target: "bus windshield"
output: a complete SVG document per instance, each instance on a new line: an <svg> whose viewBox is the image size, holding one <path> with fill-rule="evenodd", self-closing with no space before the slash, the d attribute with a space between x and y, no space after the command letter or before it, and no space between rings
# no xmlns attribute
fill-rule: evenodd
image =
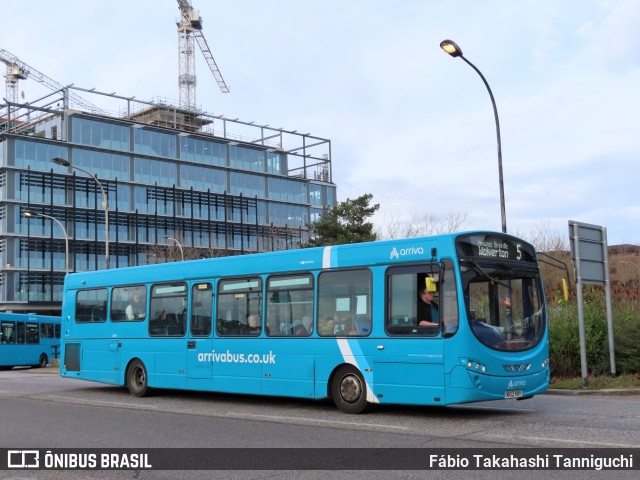
<svg viewBox="0 0 640 480"><path fill-rule="evenodd" d="M464 234L456 238L456 249L460 263L461 277L466 311L471 328L477 338L485 345L496 350L509 351L520 351L530 349L539 344L545 334L546 320L545 305L536 255L533 246L522 240L509 235L489 232Z"/></svg>
<svg viewBox="0 0 640 480"><path fill-rule="evenodd" d="M537 345L543 337L545 329L544 303L542 299L538 271L533 269L513 268L506 264L481 264L470 260L462 264L462 280L465 293L465 302L470 324L475 335L483 344L497 350L519 351L529 349Z"/></svg>

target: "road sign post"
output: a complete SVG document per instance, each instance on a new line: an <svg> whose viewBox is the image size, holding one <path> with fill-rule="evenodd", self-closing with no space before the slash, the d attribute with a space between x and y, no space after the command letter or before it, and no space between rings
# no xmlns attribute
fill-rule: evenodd
<svg viewBox="0 0 640 480"><path fill-rule="evenodd" d="M586 338L584 320L584 302L582 290L583 284L596 284L603 285L605 290L606 306L611 371L612 375L616 375L612 306L608 261L608 252L606 232L606 228L599 226L582 223L569 220L569 229L571 254L575 268L578 311L581 370L583 388L588 388L588 371L586 353Z"/></svg>

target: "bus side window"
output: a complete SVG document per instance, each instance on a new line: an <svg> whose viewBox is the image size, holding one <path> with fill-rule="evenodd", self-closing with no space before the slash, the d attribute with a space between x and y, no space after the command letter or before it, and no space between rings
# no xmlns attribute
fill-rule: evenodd
<svg viewBox="0 0 640 480"><path fill-rule="evenodd" d="M243 329L248 326L248 317L253 314L260 315L262 308L262 279L259 277L247 277L245 278L224 279L219 281L218 288L216 330L217 334L221 336L237 336L242 335Z"/></svg>
<svg viewBox="0 0 640 480"><path fill-rule="evenodd" d="M77 293L75 309L75 319L76 323L81 323L104 322L105 318L105 314L107 307L108 295L108 291L105 287L100 289L81 290Z"/></svg>
<svg viewBox="0 0 640 480"><path fill-rule="evenodd" d="M387 301L386 310L385 331L390 335L406 335L437 336L440 331L440 319L442 312L440 308L440 298L437 290L438 278L440 270L438 264L426 264L422 265L390 267L387 272L386 285L386 297Z"/></svg>
<svg viewBox="0 0 640 480"><path fill-rule="evenodd" d="M371 328L370 320L371 316L372 280L371 270L366 269L355 269L353 270L332 271L320 273L318 280L318 335L325 336L369 335ZM360 321L360 329L357 328Z"/></svg>
<svg viewBox="0 0 640 480"><path fill-rule="evenodd" d="M1 337L1 343L6 344L16 344L16 336L15 334L16 330L16 326L15 322L2 322L0 335Z"/></svg>
<svg viewBox="0 0 640 480"><path fill-rule="evenodd" d="M24 344L25 342L25 324L22 322L17 322L17 343L20 344Z"/></svg>
<svg viewBox="0 0 640 480"><path fill-rule="evenodd" d="M211 334L212 326L213 289L210 283L195 284L192 288L191 320L190 327L192 336L208 336Z"/></svg>
<svg viewBox="0 0 640 480"><path fill-rule="evenodd" d="M150 336L170 336L175 337L184 336L186 319L185 310L188 290L186 284L182 282L167 284L159 284L151 286L151 291L149 305L149 312L150 316L149 325L149 332Z"/></svg>
<svg viewBox="0 0 640 480"><path fill-rule="evenodd" d="M39 333L38 324L26 323L26 344L38 344L40 340Z"/></svg>

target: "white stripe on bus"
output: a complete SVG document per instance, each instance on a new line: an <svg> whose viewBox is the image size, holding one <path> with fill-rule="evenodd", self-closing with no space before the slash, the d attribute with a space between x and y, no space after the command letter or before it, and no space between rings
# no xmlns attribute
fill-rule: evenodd
<svg viewBox="0 0 640 480"><path fill-rule="evenodd" d="M328 246L323 249L322 269L326 269L331 268L331 251L332 247Z"/></svg>
<svg viewBox="0 0 640 480"><path fill-rule="evenodd" d="M342 355L345 362L352 365L358 369L362 374L364 379L363 370L358 364L353 354L350 346L346 338L336 338L337 342ZM374 394L369 384L365 377L366 391L367 401L371 403L379 403L378 398Z"/></svg>

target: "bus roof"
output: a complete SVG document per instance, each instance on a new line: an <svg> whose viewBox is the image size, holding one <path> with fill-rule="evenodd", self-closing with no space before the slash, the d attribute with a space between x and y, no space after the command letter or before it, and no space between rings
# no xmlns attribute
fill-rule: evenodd
<svg viewBox="0 0 640 480"><path fill-rule="evenodd" d="M431 249L436 246L438 257L455 256L455 240L458 236L482 233L489 233L495 236L503 233L473 231L431 236L350 244L251 254L148 265L68 274L65 279L65 289L91 288L114 284L128 284L198 278L281 272L289 272L375 265L425 262L433 258ZM114 283L114 275L118 276Z"/></svg>

